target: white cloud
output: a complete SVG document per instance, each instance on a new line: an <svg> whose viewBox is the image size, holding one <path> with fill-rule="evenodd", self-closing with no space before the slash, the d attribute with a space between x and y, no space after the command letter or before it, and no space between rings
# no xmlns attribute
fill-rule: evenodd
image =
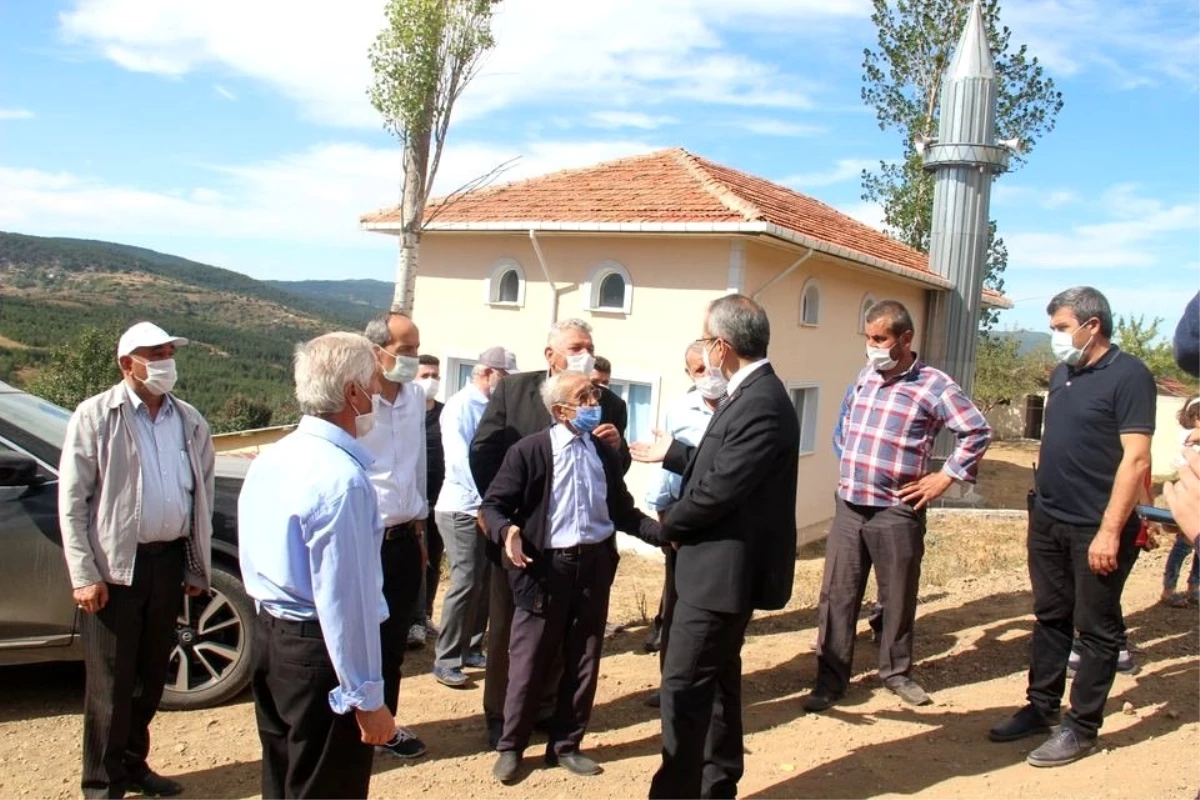
<svg viewBox="0 0 1200 800"><path fill-rule="evenodd" d="M1095 204L1102 221L1076 225L1055 231L1021 231L1003 234L1009 253L1009 262L1013 267L1052 269L1156 268L1166 263L1170 249L1190 240L1188 260L1195 260L1196 241L1195 232L1200 231L1200 199L1169 203L1139 194L1132 185L1119 185L1106 190Z"/></svg>
<svg viewBox="0 0 1200 800"><path fill-rule="evenodd" d="M1029 186L1011 184L1004 182L999 182L994 185L992 193L992 200L996 205L1005 204L1027 206L1032 203L1046 210L1058 210L1074 204L1080 201L1079 194L1074 190L1062 188L1058 189L1042 189Z"/></svg>
<svg viewBox="0 0 1200 800"><path fill-rule="evenodd" d="M34 112L26 109L18 109L0 108L0 121L17 120L25 120L35 118Z"/></svg>
<svg viewBox="0 0 1200 800"><path fill-rule="evenodd" d="M206 186L154 188L106 182L88 176L0 166L0 229L36 234L92 236L105 239L140 238L148 231L170 231L172 235L237 240L258 240L357 247L378 247L384 237L359 231L358 220L362 213L398 202L401 158L399 148L373 148L351 143L331 143L255 164L212 166L213 180ZM434 192L451 191L516 156L521 156L500 180L514 180L563 168L575 167L655 149L639 141L543 141L512 148L479 143L448 144Z"/></svg>
<svg viewBox="0 0 1200 800"><path fill-rule="evenodd" d="M825 132L827 130L823 126L791 122L784 120L767 118L746 120L738 126L751 133L768 136L793 137L803 137L814 136Z"/></svg>
<svg viewBox="0 0 1200 800"><path fill-rule="evenodd" d="M592 127L607 129L630 128L645 130L653 130L665 125L677 123L677 119L668 115L652 115L639 112L610 110L593 112L588 115L587 120Z"/></svg>
<svg viewBox="0 0 1200 800"><path fill-rule="evenodd" d="M711 104L784 108L811 108L810 85L798 76L783 73L773 62L733 52L726 42L729 30L754 26L777 30L780 25L791 25L799 35L820 36L822 22L864 18L868 6L861 0L745 0L734 7L718 0L611 0L581 5L560 0L525 0L496 5L493 30L498 44L461 100L460 121L523 103L567 102L651 105L675 99ZM294 100L308 118L332 125L378 127L378 118L364 95L370 79L366 51L383 22L382 0L306 6L303 14L281 0L204 0L163 3L156 0L78 0L59 17L65 41L94 52L131 70L176 77L208 68L262 82Z"/></svg>
<svg viewBox="0 0 1200 800"><path fill-rule="evenodd" d="M779 182L800 191L807 191L814 187L819 187L831 185L851 180L859 180L862 170L872 168L878 165L877 161L861 159L838 159L830 169L816 172L796 174L784 178Z"/></svg>
<svg viewBox="0 0 1200 800"><path fill-rule="evenodd" d="M875 202L861 201L854 203L838 205L838 210L847 215L877 230L887 232L887 227L884 221L884 211L882 205Z"/></svg>
<svg viewBox="0 0 1200 800"><path fill-rule="evenodd" d="M213 87L215 92L230 101L236 101L237 97L235 93L220 84L217 84Z"/></svg>

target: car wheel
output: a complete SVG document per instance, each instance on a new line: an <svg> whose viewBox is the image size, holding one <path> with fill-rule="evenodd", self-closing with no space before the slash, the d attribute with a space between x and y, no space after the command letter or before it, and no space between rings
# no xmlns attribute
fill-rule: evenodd
<svg viewBox="0 0 1200 800"><path fill-rule="evenodd" d="M177 621L175 648L171 651L166 682L160 707L171 710L199 709L220 704L241 692L249 682L253 630L254 606L236 573L218 562L212 565L211 596L185 597L182 611Z"/></svg>

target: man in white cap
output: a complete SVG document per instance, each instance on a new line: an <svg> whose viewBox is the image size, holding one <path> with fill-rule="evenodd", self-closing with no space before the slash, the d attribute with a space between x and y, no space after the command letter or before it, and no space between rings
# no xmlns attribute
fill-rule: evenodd
<svg viewBox="0 0 1200 800"><path fill-rule="evenodd" d="M471 472L469 460L470 446L489 399L502 378L517 370L515 354L498 346L484 351L473 368L470 382L447 401L439 421L447 474L434 510L437 527L442 532L451 569L449 587L444 596L441 621L432 673L437 681L452 688L465 686L469 681L462 668L484 669L483 642L488 621L489 573L485 549L486 540L478 531L476 517L482 500Z"/></svg>
<svg viewBox="0 0 1200 800"><path fill-rule="evenodd" d="M79 624L86 668L82 782L84 797L121 797L127 792L164 797L182 792L181 784L153 773L148 764L149 727L161 698L183 595L197 596L209 590L214 458L209 425L195 408L170 394L176 382L174 351L188 340L170 335L150 322L139 322L121 336L116 356L124 381L80 404L70 419L60 462L59 513L65 557L80 615Z"/></svg>

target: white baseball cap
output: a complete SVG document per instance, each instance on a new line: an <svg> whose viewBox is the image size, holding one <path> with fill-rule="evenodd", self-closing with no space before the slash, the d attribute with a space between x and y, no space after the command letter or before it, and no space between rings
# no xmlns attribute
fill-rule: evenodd
<svg viewBox="0 0 1200 800"><path fill-rule="evenodd" d="M175 337L170 335L161 328L150 322L140 322L135 324L123 333L119 340L117 353L118 357L129 355L138 348L147 347L151 348L167 344L173 344L177 346L188 344L188 339L181 337Z"/></svg>

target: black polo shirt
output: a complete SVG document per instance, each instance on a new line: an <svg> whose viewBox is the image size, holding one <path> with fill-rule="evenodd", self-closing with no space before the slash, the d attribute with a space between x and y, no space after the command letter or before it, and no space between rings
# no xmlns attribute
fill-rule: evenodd
<svg viewBox="0 0 1200 800"><path fill-rule="evenodd" d="M1157 390L1154 378L1142 361L1113 346L1094 364L1077 370L1060 363L1051 375L1037 475L1037 501L1040 508L1052 517L1068 524L1099 527L1108 504L1123 451L1119 435L1129 433L1154 434Z"/></svg>

